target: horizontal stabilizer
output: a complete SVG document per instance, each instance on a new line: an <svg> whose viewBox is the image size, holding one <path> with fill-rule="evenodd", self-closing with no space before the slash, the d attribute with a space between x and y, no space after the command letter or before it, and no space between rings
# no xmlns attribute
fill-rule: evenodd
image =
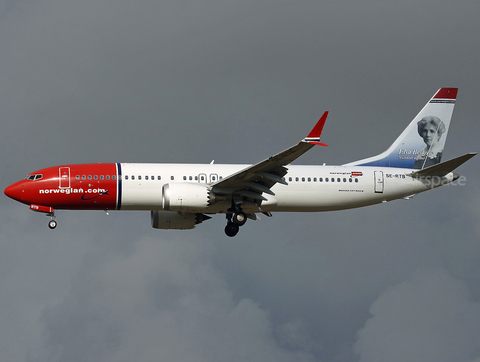
<svg viewBox="0 0 480 362"><path fill-rule="evenodd" d="M416 178L423 177L436 176L441 177L446 175L451 172L464 163L477 154L478 153L469 153L464 155L426 168L412 173L411 176Z"/></svg>

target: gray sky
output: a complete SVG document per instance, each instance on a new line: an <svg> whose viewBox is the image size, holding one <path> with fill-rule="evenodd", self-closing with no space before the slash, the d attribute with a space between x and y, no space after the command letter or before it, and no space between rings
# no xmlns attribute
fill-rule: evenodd
<svg viewBox="0 0 480 362"><path fill-rule="evenodd" d="M53 165L94 162L179 162L256 163L302 139L325 110L331 111L321 140L331 146L313 149L295 163L340 164L373 155L385 150L439 87L459 87L458 99L444 155L445 160L478 149L479 92L478 1L219 1L113 1L0 0L0 34L1 184L5 187L30 172ZM114 212L58 211L58 229L48 230L47 218L4 196L0 201L0 213L4 222L0 232L0 356L7 361L349 361L441 361L480 362L480 222L479 161L476 157L457 170L467 177L466 186L448 186L402 201L350 211L310 214L280 214L247 224L233 240L223 235L224 219L221 215L189 232L152 230L148 212Z"/></svg>

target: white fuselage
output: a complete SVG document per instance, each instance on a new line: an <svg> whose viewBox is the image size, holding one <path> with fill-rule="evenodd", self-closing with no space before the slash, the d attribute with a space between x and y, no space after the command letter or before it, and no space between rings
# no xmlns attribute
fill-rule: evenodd
<svg viewBox="0 0 480 362"><path fill-rule="evenodd" d="M412 169L360 166L298 166L288 165L288 172L284 178L288 185L276 184L271 189L275 195L262 194L267 200L262 202L260 206L246 202L242 207L245 212L310 212L340 210L370 205L410 196L453 181L452 172L442 179L442 183L417 179L410 176ZM121 192L121 210L162 210L162 186L169 183L189 183L212 184L232 174L249 167L249 165L195 164L168 164L122 163ZM213 213L225 213L232 204L220 200L200 212Z"/></svg>

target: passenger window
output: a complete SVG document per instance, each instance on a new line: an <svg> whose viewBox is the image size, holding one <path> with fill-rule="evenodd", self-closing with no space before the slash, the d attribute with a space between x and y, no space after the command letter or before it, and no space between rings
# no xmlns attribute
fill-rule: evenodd
<svg viewBox="0 0 480 362"><path fill-rule="evenodd" d="M358 183L358 179L354 179L356 180L354 181Z"/></svg>
<svg viewBox="0 0 480 362"><path fill-rule="evenodd" d="M339 178L337 178L337 182L341 182L341 179Z"/></svg>
<svg viewBox="0 0 480 362"><path fill-rule="evenodd" d="M327 178L325 178L325 182L328 182L330 180Z"/></svg>
<svg viewBox="0 0 480 362"><path fill-rule="evenodd" d="M153 181L154 180L154 176L152 175L150 179Z"/></svg>
<svg viewBox="0 0 480 362"><path fill-rule="evenodd" d="M76 175L76 180L79 180L80 179L80 175Z"/></svg>
<svg viewBox="0 0 480 362"><path fill-rule="evenodd" d="M160 180L161 180L161 176L157 176L157 179Z"/></svg>
<svg viewBox="0 0 480 362"><path fill-rule="evenodd" d="M305 182L305 177L302 177L302 182Z"/></svg>
<svg viewBox="0 0 480 362"><path fill-rule="evenodd" d="M94 175L94 179L97 180L98 180L98 175Z"/></svg>
<svg viewBox="0 0 480 362"><path fill-rule="evenodd" d="M133 174L131 177L132 180L135 180L135 176Z"/></svg>
<svg viewBox="0 0 480 362"><path fill-rule="evenodd" d="M101 175L100 178L100 180L104 180L104 175Z"/></svg>
<svg viewBox="0 0 480 362"><path fill-rule="evenodd" d="M110 180L110 176L108 174L106 177L106 180Z"/></svg>
<svg viewBox="0 0 480 362"><path fill-rule="evenodd" d="M189 180L193 180L192 176L189 176Z"/></svg>
<svg viewBox="0 0 480 362"><path fill-rule="evenodd" d="M125 180L128 180L128 175L125 175Z"/></svg>
<svg viewBox="0 0 480 362"><path fill-rule="evenodd" d="M346 178L343 178L343 182L346 182Z"/></svg>
<svg viewBox="0 0 480 362"><path fill-rule="evenodd" d="M141 180L142 178L140 174L138 177L138 180Z"/></svg>
<svg viewBox="0 0 480 362"><path fill-rule="evenodd" d="M317 180L316 176L313 180L315 183Z"/></svg>
<svg viewBox="0 0 480 362"><path fill-rule="evenodd" d="M291 182L292 181L292 177L289 177L289 181Z"/></svg>
<svg viewBox="0 0 480 362"><path fill-rule="evenodd" d="M112 177L112 180L116 180L116 176L114 174ZM121 179L121 175L120 174L119 179Z"/></svg>
<svg viewBox="0 0 480 362"><path fill-rule="evenodd" d="M82 175L82 180L85 180L86 178L86 176L84 175Z"/></svg>
<svg viewBox="0 0 480 362"><path fill-rule="evenodd" d="M296 176L295 181L298 182L299 180L298 176L297 178Z"/></svg>
<svg viewBox="0 0 480 362"><path fill-rule="evenodd" d="M148 180L149 179L148 174L146 177L145 175L145 180Z"/></svg>
<svg viewBox="0 0 480 362"><path fill-rule="evenodd" d="M171 180L174 180L174 176L171 176Z"/></svg>
<svg viewBox="0 0 480 362"><path fill-rule="evenodd" d="M222 180L223 178L223 176L220 176L219 179Z"/></svg>
<svg viewBox="0 0 480 362"><path fill-rule="evenodd" d="M331 178L331 182L334 182L336 180L333 178Z"/></svg>
<svg viewBox="0 0 480 362"><path fill-rule="evenodd" d="M185 176L183 176L183 180L185 180L186 182L187 178L186 176Z"/></svg>
<svg viewBox="0 0 480 362"><path fill-rule="evenodd" d="M92 178L92 176L90 175L88 175L88 180L91 180Z"/></svg>
<svg viewBox="0 0 480 362"><path fill-rule="evenodd" d="M323 182L323 178L319 178L319 182Z"/></svg>
<svg viewBox="0 0 480 362"><path fill-rule="evenodd" d="M349 182L352 182L352 178L349 178Z"/></svg>

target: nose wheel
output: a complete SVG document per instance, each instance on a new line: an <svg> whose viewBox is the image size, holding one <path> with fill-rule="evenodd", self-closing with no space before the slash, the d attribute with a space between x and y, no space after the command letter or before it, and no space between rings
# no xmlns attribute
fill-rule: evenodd
<svg viewBox="0 0 480 362"><path fill-rule="evenodd" d="M57 222L54 220L50 220L48 224L49 228L51 229L55 229L57 225Z"/></svg>
<svg viewBox="0 0 480 362"><path fill-rule="evenodd" d="M57 223L55 219L55 215L52 211L52 213L49 213L46 215L51 217L51 219L48 224L48 227L51 229L55 229L57 225Z"/></svg>

